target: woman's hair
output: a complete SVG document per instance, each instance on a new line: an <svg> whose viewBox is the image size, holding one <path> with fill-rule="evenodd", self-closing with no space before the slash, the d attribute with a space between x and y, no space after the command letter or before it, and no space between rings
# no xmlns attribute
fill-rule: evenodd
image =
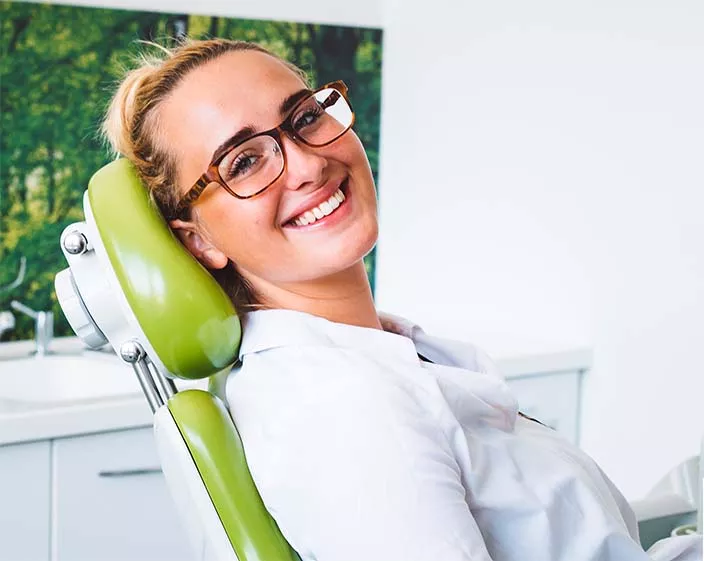
<svg viewBox="0 0 704 561"><path fill-rule="evenodd" d="M145 43L158 52L140 54L135 68L126 73L111 101L102 125L102 134L115 153L129 159L134 165L139 176L149 191L150 197L165 216L173 215L180 196L176 185L175 158L160 139L159 130L159 106L190 71L226 53L238 51L256 51L272 56L287 66L307 84L308 80L302 70L255 43L223 39L185 40L172 49L153 43ZM241 277L233 263L229 262L223 270L210 271L240 311L257 306L257 299L251 286Z"/></svg>

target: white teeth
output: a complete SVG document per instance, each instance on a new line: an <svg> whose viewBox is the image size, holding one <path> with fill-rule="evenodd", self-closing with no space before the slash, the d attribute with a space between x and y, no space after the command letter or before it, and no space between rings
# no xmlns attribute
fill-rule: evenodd
<svg viewBox="0 0 704 561"><path fill-rule="evenodd" d="M292 222L297 226L302 226L314 223L316 221L334 212L346 198L343 192L339 189L326 201L325 201L318 206L309 210L295 218Z"/></svg>

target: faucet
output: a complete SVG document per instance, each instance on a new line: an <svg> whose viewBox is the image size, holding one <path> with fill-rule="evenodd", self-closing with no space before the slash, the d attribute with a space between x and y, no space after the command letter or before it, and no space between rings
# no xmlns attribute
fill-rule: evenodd
<svg viewBox="0 0 704 561"><path fill-rule="evenodd" d="M53 336L53 312L49 311L36 311L13 299L10 304L13 309L26 315L35 320L35 340L36 348L35 352L37 356L43 356L49 353L49 345Z"/></svg>
<svg viewBox="0 0 704 561"><path fill-rule="evenodd" d="M0 311L0 338L7 331L12 330L15 326L15 318L13 314L9 311Z"/></svg>
<svg viewBox="0 0 704 561"><path fill-rule="evenodd" d="M26 259L23 255L20 259L20 262L18 274L15 280L9 284L5 286L0 287L0 293L11 291L20 286L23 282L25 277L26 269Z"/></svg>

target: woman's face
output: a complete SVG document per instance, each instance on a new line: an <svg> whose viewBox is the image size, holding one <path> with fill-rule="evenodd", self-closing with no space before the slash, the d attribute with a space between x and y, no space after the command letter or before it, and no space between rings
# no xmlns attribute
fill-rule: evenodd
<svg viewBox="0 0 704 561"><path fill-rule="evenodd" d="M320 279L347 269L359 262L375 243L378 231L375 189L369 163L359 138L350 130L328 146L314 148L292 141L287 135L280 135L286 161L286 170L266 191L250 199L236 199L216 183L210 184L192 206L193 223L172 222L189 249L209 268L221 268L230 258L245 277L257 286L257 279L282 286ZM275 58L259 52L240 51L225 54L191 71L164 102L158 114L159 140L177 161L177 183L180 194L185 193L206 170L216 148L244 127L249 126L256 131L268 130L280 124L288 114L280 112L282 102L305 87L300 78ZM337 209L323 219L307 225L294 224L293 220L329 199L340 187L346 197Z"/></svg>

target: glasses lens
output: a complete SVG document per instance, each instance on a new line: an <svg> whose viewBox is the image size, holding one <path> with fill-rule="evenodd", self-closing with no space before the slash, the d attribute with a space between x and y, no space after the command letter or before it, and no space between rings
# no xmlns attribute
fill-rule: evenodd
<svg viewBox="0 0 704 561"><path fill-rule="evenodd" d="M267 136L257 136L237 146L226 155L220 163L218 167L219 174L230 190L240 196L245 197L252 196L265 188L277 178L283 170L284 162L280 147L274 138Z"/></svg>
<svg viewBox="0 0 704 561"><path fill-rule="evenodd" d="M297 107L291 118L292 125L297 134L310 145L322 145L331 142L343 134L351 127L353 120L353 111L343 95L337 90L333 88L327 88L317 92Z"/></svg>

